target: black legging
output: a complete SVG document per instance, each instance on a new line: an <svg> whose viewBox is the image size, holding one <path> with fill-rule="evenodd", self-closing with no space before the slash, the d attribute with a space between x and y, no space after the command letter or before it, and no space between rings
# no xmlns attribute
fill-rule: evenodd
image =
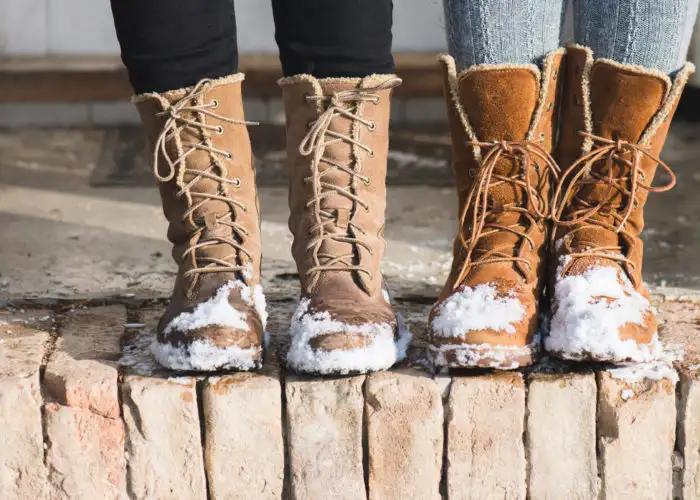
<svg viewBox="0 0 700 500"><path fill-rule="evenodd" d="M136 93L159 92L191 86L201 79L221 77L238 72L238 57L233 0L110 0L123 60ZM284 74L288 76L303 73L311 74L317 77L360 77L375 73L393 73L394 65L391 53L392 0L272 0L278 46Z"/></svg>

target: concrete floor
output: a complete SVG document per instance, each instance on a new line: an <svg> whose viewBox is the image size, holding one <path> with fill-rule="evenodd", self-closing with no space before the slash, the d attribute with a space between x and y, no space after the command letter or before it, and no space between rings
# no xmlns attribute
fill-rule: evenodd
<svg viewBox="0 0 700 500"><path fill-rule="evenodd" d="M37 298L95 298L121 295L143 297L168 296L174 274L157 192L152 188L94 188L89 186L89 178L99 154L102 135L101 131L58 130L41 132L21 131L0 131L0 299ZM436 295L446 275L451 259L450 247L455 228L456 200L451 187L416 187L390 186L386 235L389 247L383 265L391 287L400 295ZM700 170L696 172L700 126L679 124L673 129L664 157L677 173L679 186L670 193L652 194L647 214L645 278L654 285L692 289L700 287L700 234L697 229L700 211L696 193L700 190ZM291 238L286 226L287 208L285 187L262 187L260 192L263 215L264 261L263 274L268 293L287 295L296 292L295 270L289 250Z"/></svg>

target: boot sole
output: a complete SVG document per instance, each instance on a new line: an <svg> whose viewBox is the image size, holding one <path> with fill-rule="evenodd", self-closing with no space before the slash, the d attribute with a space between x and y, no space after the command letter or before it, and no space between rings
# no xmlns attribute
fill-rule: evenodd
<svg viewBox="0 0 700 500"><path fill-rule="evenodd" d="M489 368L503 370L513 370L534 364L539 357L539 350L533 344L521 347L458 344L437 347L430 345L427 349L429 358L436 367L447 368Z"/></svg>

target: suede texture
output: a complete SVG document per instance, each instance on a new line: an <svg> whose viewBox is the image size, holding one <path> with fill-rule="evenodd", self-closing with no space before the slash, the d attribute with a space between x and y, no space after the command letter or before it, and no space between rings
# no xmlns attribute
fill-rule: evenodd
<svg viewBox="0 0 700 500"><path fill-rule="evenodd" d="M644 148L652 156L659 158L684 80L672 82L667 76L635 66L623 65L606 60L594 60L591 52L584 47L572 46L567 49L566 94L562 111L561 137L555 158L565 171L583 156L600 147L602 143L591 139L580 133L584 131L602 139L620 141ZM557 280L566 276L578 275L595 266L614 267L627 277L639 293L649 298L642 279L643 243L639 236L644 227L644 206L650 192L639 184L635 196L631 196L634 182L632 166L633 154L629 147L618 150L612 163L602 160L590 164L581 180L572 182L570 177L563 179L561 191L570 195L558 200L561 224L557 227L552 261L559 262L563 256L572 255L575 259L563 270L564 276L553 270L550 281L551 297ZM634 340L639 343L649 343L657 329L657 322L652 314L646 314L642 325L629 323L619 330L620 338ZM639 182L651 187L658 165L657 160L641 154ZM620 254L626 261L609 259L598 255L574 256L601 247L619 248ZM587 220L571 223L586 210L598 206L602 208ZM621 226L620 217L631 208L629 217ZM611 176L616 187L611 190L608 180Z"/></svg>
<svg viewBox="0 0 700 500"><path fill-rule="evenodd" d="M491 329L471 330L458 337L442 337L431 329L429 342L436 347L448 345L510 347L523 348L512 352L514 364L527 364L533 361L534 355L532 346L539 323L539 298L544 280L549 226L545 219L532 212L533 203L541 209L549 204L552 173L540 156L530 155L528 160L507 151L498 158L493 169L494 175L487 191L488 214L485 223L506 227L522 233L525 237L508 230L488 228L481 233L469 258L461 238L471 235L474 225L475 198L467 203L485 167L484 161L491 152L492 143L537 144L547 155L551 152L555 137L560 89L559 73L563 55L557 51L548 55L542 73L533 65L499 65L477 66L457 74L451 69L449 59L444 59L446 97L453 153L453 166L458 197L458 210L463 222L453 248L454 257L450 275L430 316L431 322L438 314L443 301L465 288L488 284L496 289L499 297L517 297L526 312L514 326L515 333ZM534 201L523 184L526 174L541 200ZM501 253L507 261L479 263Z"/></svg>
<svg viewBox="0 0 700 500"><path fill-rule="evenodd" d="M326 144L320 151L302 155L300 147L312 125L328 108L331 98L338 93L351 89L372 88L394 76L390 75L375 75L361 79L316 79L305 74L280 81L284 95L287 130L287 148L289 179L289 227L294 237L292 252L300 275L302 295L310 300L308 314L328 312L334 320L351 325L382 323L397 326L396 317L390 305L383 295L383 281L380 265L385 248L383 235L386 205L386 177L391 89L368 92L377 99L372 100L345 102L342 106L372 126L347 116L337 114L331 118L328 131L341 134L369 148L372 154L346 140L334 138L328 133L319 139ZM312 347L325 350L350 349L366 344L367 339L345 332L332 332L327 335L313 338ZM365 269L367 273L355 270L334 270L310 271L316 266L325 265L342 255L351 255L346 260ZM318 246L313 243L319 239L321 223L326 237ZM344 190L358 199L353 199L337 192L333 187ZM332 164L342 165L359 175L352 175ZM319 180L318 195L314 189L314 174ZM313 168L315 154L319 155L316 175ZM357 240L364 244L345 241L346 237ZM332 217L319 216L320 211L327 213ZM308 95L326 99L307 99Z"/></svg>
<svg viewBox="0 0 700 500"><path fill-rule="evenodd" d="M231 281L240 281L251 287L260 283L260 262L261 250L259 205L255 181L255 172L249 136L245 125L228 123L197 111L184 109L181 114L183 118L221 128L211 131L193 127L182 127L166 141L167 154L172 158L180 158L188 148L187 143L201 143L230 154L230 158L202 150L195 150L175 168L175 178L159 184L164 214L168 222L168 238L173 245L172 255L179 268L170 304L158 325L158 341L179 345L205 339L219 347L237 346L243 348L262 347L263 333L262 321L257 312L241 298L239 290L230 291L229 301L233 308L246 314L249 330L242 330L213 326L185 332L172 331L166 337L163 332L170 321L182 312L191 312L199 304L212 298L220 287ZM219 103L208 109L220 116L239 121L244 121L240 79L229 78L213 81L204 93L186 103L190 88L159 94L148 94L137 98L136 103L150 143L154 149L168 117L156 115L179 103L188 107ZM186 271L207 266L211 258L220 259L245 268L246 272L212 272L186 277ZM249 251L248 255L215 238L233 239ZM213 195L235 200L243 205L245 209L223 200L206 199L200 195ZM245 235L218 221L233 221L244 228ZM231 183L201 176L200 171L236 181ZM186 253L190 246L208 241L205 247ZM163 154L159 154L160 170L168 168Z"/></svg>

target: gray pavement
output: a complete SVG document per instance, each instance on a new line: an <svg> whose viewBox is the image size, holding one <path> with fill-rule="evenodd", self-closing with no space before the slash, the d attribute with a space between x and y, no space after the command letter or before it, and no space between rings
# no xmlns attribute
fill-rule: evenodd
<svg viewBox="0 0 700 500"><path fill-rule="evenodd" d="M169 294L174 272L165 235L165 225L155 187L90 187L89 179L100 154L105 132L97 130L69 130L0 131L0 299L41 298L163 297ZM645 279L656 287L678 287L688 290L673 293L690 293L700 286L700 248L699 215L700 171L698 167L700 125L677 123L673 129L663 156L678 176L678 186L670 193L652 194L647 212ZM456 198L450 186L390 186L386 235L388 246L383 268L398 295L436 296L449 268L451 239L456 225ZM287 296L296 293L295 271L289 249L291 239L286 226L286 188L263 186L260 190L263 215L264 261L263 273L268 294ZM409 176L412 162L422 166L433 161L436 169L447 169L446 163L432 160L445 154L438 149L426 157L393 148L392 156L406 158L402 167ZM447 148L446 137L435 148ZM438 177L449 179L441 170Z"/></svg>

